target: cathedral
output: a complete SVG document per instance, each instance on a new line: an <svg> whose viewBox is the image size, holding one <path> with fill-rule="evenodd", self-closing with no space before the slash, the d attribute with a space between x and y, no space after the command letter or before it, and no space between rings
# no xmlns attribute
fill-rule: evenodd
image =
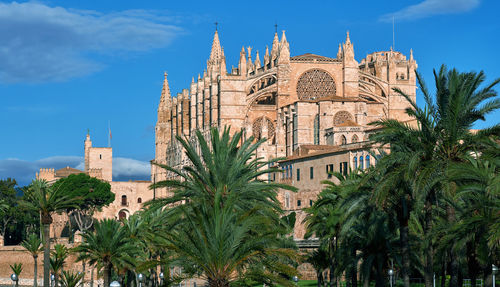
<svg viewBox="0 0 500 287"><path fill-rule="evenodd" d="M174 136L185 136L194 142L194 131L198 130L207 135L211 127L231 126L232 131L242 130L246 138L253 136L258 139L264 137L268 140L257 151L259 157L266 159L285 158L281 163L285 174L277 178L300 188L295 197L300 198L301 194L312 193L308 198L297 199L293 205L285 195L280 196L285 210L295 210L300 212L304 202L312 202L321 189L321 181L328 178L328 171L344 171L374 164L366 152L368 136L375 128L368 123L387 118L410 121L404 110L410 106L406 99L397 94L393 89L398 88L415 100L416 96L416 63L411 50L408 58L401 53L394 50L373 52L359 62L355 59L354 48L348 32L345 41L339 44L335 58L307 53L291 57L291 48L284 31L280 37L275 32L270 51L267 46L262 60L258 50L253 56L251 47L241 49L238 66L228 71L223 47L216 29L205 71L192 80L190 86L173 96L170 91L166 72L158 110L158 118L155 130L155 162L179 168L189 163ZM306 189L300 187L300 170L293 168L292 160L307 166L309 184ZM164 170L152 164L152 182L174 177ZM316 164L326 165L326 169L321 176L314 178L313 171ZM317 159L319 155L333 161L329 164ZM296 234L299 239L303 231Z"/></svg>

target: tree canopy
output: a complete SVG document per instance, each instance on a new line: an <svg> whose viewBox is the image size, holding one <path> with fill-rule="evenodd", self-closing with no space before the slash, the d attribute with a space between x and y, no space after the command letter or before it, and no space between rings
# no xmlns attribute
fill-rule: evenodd
<svg viewBox="0 0 500 287"><path fill-rule="evenodd" d="M60 189L61 194L67 195L71 198L81 198L81 202L79 204L79 209L89 209L96 208L98 209L104 206L108 206L115 199L115 195L111 192L111 188L110 184L93 177L88 176L87 174L82 173L80 174L73 174L54 183L53 188L56 189Z"/></svg>

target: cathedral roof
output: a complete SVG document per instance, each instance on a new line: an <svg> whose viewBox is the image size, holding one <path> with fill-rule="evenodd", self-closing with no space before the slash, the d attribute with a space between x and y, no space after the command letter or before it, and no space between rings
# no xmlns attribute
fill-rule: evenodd
<svg viewBox="0 0 500 287"><path fill-rule="evenodd" d="M318 55L310 53L306 53L301 55L295 56L290 59L293 61L312 61L331 62L335 62L338 60L333 58Z"/></svg>
<svg viewBox="0 0 500 287"><path fill-rule="evenodd" d="M55 176L58 177L64 178L67 177L72 174L76 174L85 173L82 171L68 166L63 168L62 168L56 171L55 172Z"/></svg>

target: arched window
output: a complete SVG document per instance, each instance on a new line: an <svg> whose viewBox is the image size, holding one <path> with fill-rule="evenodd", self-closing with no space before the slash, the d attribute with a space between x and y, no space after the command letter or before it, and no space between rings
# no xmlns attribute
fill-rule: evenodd
<svg viewBox="0 0 500 287"><path fill-rule="evenodd" d="M370 167L370 156L368 155L367 154L365 158L366 164L365 163L367 169L368 168Z"/></svg>
<svg viewBox="0 0 500 287"><path fill-rule="evenodd" d="M127 197L126 195L122 195L121 200L121 204L122 206L126 206L128 205L127 201Z"/></svg>
<svg viewBox="0 0 500 287"><path fill-rule="evenodd" d="M343 134L340 138L340 145L345 145L347 144L347 140L345 136Z"/></svg>
<svg viewBox="0 0 500 287"><path fill-rule="evenodd" d="M364 165L363 156L360 156L359 159L359 163L361 171L363 168L364 170Z"/></svg>
<svg viewBox="0 0 500 287"><path fill-rule="evenodd" d="M319 145L319 139L320 135L319 122L320 119L318 113L315 117L314 124L314 143L315 145Z"/></svg>
<svg viewBox="0 0 500 287"><path fill-rule="evenodd" d="M124 212L123 210L119 212L118 215L118 219L121 220L126 218L126 215L125 210Z"/></svg>
<svg viewBox="0 0 500 287"><path fill-rule="evenodd" d="M357 157L354 157L354 169L357 169L358 162L357 161Z"/></svg>
<svg viewBox="0 0 500 287"><path fill-rule="evenodd" d="M358 136L357 135L353 135L352 138L351 142L353 143L357 143L358 141Z"/></svg>
<svg viewBox="0 0 500 287"><path fill-rule="evenodd" d="M291 194L287 193L285 195L285 208L290 208L290 195Z"/></svg>
<svg viewBox="0 0 500 287"><path fill-rule="evenodd" d="M142 198L139 197L137 200L137 204L138 202L139 204L142 203Z"/></svg>

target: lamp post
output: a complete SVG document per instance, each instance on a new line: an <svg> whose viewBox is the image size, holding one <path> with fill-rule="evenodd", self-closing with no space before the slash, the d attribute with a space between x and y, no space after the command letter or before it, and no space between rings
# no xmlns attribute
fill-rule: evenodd
<svg viewBox="0 0 500 287"><path fill-rule="evenodd" d="M163 286L164 274L163 272L160 272L159 276L160 280L160 286Z"/></svg>
<svg viewBox="0 0 500 287"><path fill-rule="evenodd" d="M113 281L110 283L110 287L120 287L121 286L119 282L117 281Z"/></svg>
<svg viewBox="0 0 500 287"><path fill-rule="evenodd" d="M493 264L492 265L492 287L495 287L495 282L496 284L495 279L496 281L495 276L498 271L498 267Z"/></svg>
<svg viewBox="0 0 500 287"><path fill-rule="evenodd" d="M393 277L394 273L393 269L389 269L388 273L390 280L390 287L394 286L393 285Z"/></svg>
<svg viewBox="0 0 500 287"><path fill-rule="evenodd" d="M142 283L144 279L144 277L142 273L139 273L138 275L139 287L142 287Z"/></svg>
<svg viewBox="0 0 500 287"><path fill-rule="evenodd" d="M55 285L54 284L55 279L55 275L53 274L50 275L51 286Z"/></svg>
<svg viewBox="0 0 500 287"><path fill-rule="evenodd" d="M19 279L17 275L16 274L12 274L10 277L13 282L14 282L16 287L18 287L18 281Z"/></svg>

